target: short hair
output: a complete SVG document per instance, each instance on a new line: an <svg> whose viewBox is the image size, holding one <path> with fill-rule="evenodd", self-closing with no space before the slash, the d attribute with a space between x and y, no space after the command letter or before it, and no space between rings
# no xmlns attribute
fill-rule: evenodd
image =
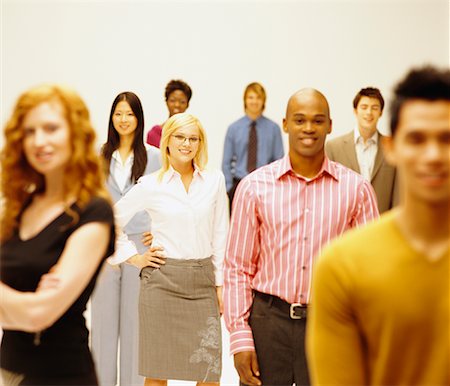
<svg viewBox="0 0 450 386"><path fill-rule="evenodd" d="M187 83L183 81L178 79L179 80L172 80L166 85L165 92L165 100L167 101L169 97L174 91L179 90L183 92L186 95L188 104L192 96L192 91L190 87Z"/></svg>
<svg viewBox="0 0 450 386"><path fill-rule="evenodd" d="M168 145L171 135L177 130L183 127L186 127L194 125L199 129L199 136L200 140L198 150L194 160L194 162L201 171L205 168L208 161L207 140L206 133L198 118L188 113L178 113L169 118L164 124L162 130L162 134L160 146L162 165L159 175L159 179L161 179L163 175L169 168L170 163L169 160L169 150Z"/></svg>
<svg viewBox="0 0 450 386"><path fill-rule="evenodd" d="M29 164L24 151L24 138L23 121L30 110L45 102L56 102L62 106L70 131L71 155L65 169L63 180L64 192L64 198L75 197L77 205L82 208L95 196L108 198L100 159L94 146L96 137L95 131L92 126L88 109L81 97L72 89L58 85L51 84L34 87L26 91L18 98L10 118L5 125L4 133L6 141L0 156L2 173L1 186L1 194L4 206L1 217L1 242L10 238L18 227L18 223L21 212L34 195L45 191L45 180L43 175L37 171ZM78 221L78 216L68 205L64 210L74 221Z"/></svg>
<svg viewBox="0 0 450 386"><path fill-rule="evenodd" d="M379 89L378 88L370 87L365 87L367 88L362 88L356 95L353 100L353 105L354 109L356 109L359 103L360 99L364 96L378 99L379 103L380 103L381 111L383 111L385 102L383 97Z"/></svg>
<svg viewBox="0 0 450 386"><path fill-rule="evenodd" d="M394 90L394 96L390 105L390 122L391 136L395 135L399 122L400 110L407 101L416 100L436 101L441 100L450 101L450 69L439 69L429 65L419 68L412 69L396 86Z"/></svg>
<svg viewBox="0 0 450 386"><path fill-rule="evenodd" d="M109 119L107 141L103 146L101 152L104 159L105 174L109 176L109 171L112 155L117 148L118 150L120 143L120 136L113 124L113 116L118 103L124 101L128 103L137 120L137 126L134 135L133 143L130 145L134 155L133 163L131 173L131 181L134 182L138 180L145 172L147 161L147 155L145 146L143 141L144 123L144 115L141 102L138 96L134 92L126 91L117 95L112 104Z"/></svg>
<svg viewBox="0 0 450 386"><path fill-rule="evenodd" d="M244 108L246 108L246 103L245 101L247 97L247 94L251 91L255 92L263 101L263 106L262 108L264 111L265 107L266 97L266 93L264 88L260 83L256 82L253 82L246 86L243 97L244 103Z"/></svg>
<svg viewBox="0 0 450 386"><path fill-rule="evenodd" d="M302 102L297 100L300 99L305 95L308 96L312 96L316 97L318 101L322 101L325 105L328 120L332 124L330 109L328 101L324 94L318 90L313 88L308 87L299 90L292 95L291 96L288 101L286 108L285 118L287 119L289 116L292 104L295 101L299 103Z"/></svg>

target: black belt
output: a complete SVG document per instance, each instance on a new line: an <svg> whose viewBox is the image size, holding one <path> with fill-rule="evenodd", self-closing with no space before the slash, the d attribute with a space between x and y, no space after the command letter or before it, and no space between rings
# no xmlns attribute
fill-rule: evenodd
<svg viewBox="0 0 450 386"><path fill-rule="evenodd" d="M307 315L307 305L299 303L293 303L291 304L287 302L276 296L256 291L254 291L255 297L256 297L264 301L277 308L284 313L286 313L292 319L306 319Z"/></svg>

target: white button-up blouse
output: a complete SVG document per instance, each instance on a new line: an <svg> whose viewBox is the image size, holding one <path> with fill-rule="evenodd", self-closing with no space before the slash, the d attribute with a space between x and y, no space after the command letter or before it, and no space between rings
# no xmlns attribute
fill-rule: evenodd
<svg viewBox="0 0 450 386"><path fill-rule="evenodd" d="M211 257L215 270L216 285L220 286L223 282L223 262L229 224L228 199L226 193L225 180L221 171L216 170L212 171L195 169L193 179L187 193L182 182L181 177L173 168L169 169L159 181L157 172L141 177L136 185L121 199L114 206L116 223L119 229L116 254L108 259L110 264L117 264L125 261L132 256L138 253L134 243L130 241L122 229L138 211L146 210L152 218L153 245L163 247L165 256L176 259L198 259Z"/></svg>

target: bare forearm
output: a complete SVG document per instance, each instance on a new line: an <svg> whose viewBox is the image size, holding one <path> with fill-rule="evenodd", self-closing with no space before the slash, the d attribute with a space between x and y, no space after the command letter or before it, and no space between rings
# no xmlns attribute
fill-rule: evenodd
<svg viewBox="0 0 450 386"><path fill-rule="evenodd" d="M2 304L0 304L0 324L1 328L6 329L12 329L14 328L14 324L10 317L7 314L3 308L2 309Z"/></svg>
<svg viewBox="0 0 450 386"><path fill-rule="evenodd" d="M15 290L0 282L0 306L14 325L8 327L29 332L34 332L42 330L51 326L64 314L86 287L94 274L107 248L109 230L107 223L97 223L93 222L82 226L70 236L66 243L66 247L57 264L51 269L52 273L57 279L57 285L39 285L35 292L23 292Z"/></svg>
<svg viewBox="0 0 450 386"><path fill-rule="evenodd" d="M0 282L0 322L3 329L11 329L27 331L31 332L40 330L40 325L36 325L36 318L39 308L39 296L33 300L33 293L29 292L21 292L13 289L5 284Z"/></svg>

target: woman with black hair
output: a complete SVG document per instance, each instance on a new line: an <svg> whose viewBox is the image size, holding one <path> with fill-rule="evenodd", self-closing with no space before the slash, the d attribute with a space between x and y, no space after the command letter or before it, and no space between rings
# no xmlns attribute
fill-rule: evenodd
<svg viewBox="0 0 450 386"><path fill-rule="evenodd" d="M134 266L125 263L116 266L106 265L92 297L92 348L97 369L100 385L117 385L117 368L120 375L120 385L143 384L143 379L138 374L137 366L138 360L137 330L138 324L139 270ZM112 105L109 121L107 142L103 146L101 151L107 178L107 187L115 203L134 186L139 178L160 168L161 164L159 149L143 143L144 116L141 102L133 92L122 92L115 99ZM149 215L143 211L136 214L125 229L128 236L142 253L147 249L142 242L143 233L150 231L151 221ZM118 367L118 344L120 340L120 363Z"/></svg>

